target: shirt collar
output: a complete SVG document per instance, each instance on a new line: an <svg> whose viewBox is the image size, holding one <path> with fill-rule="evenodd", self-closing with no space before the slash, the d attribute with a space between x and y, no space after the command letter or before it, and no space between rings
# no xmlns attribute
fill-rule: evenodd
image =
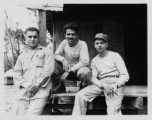
<svg viewBox="0 0 152 120"><path fill-rule="evenodd" d="M35 50L42 49L43 45L42 47L39 43L37 47ZM26 51L27 53L28 49L26 46Z"/></svg>

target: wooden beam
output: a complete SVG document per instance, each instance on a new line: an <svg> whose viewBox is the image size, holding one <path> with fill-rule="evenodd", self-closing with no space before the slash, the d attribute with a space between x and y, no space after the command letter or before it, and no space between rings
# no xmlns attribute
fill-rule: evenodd
<svg viewBox="0 0 152 120"><path fill-rule="evenodd" d="M46 46L46 11L42 10L39 10L39 20L38 25L40 33L39 36L39 41L42 46Z"/></svg>

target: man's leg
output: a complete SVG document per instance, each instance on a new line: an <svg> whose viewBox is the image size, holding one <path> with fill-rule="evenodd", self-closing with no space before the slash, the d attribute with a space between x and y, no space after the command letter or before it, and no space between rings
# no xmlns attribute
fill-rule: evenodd
<svg viewBox="0 0 152 120"><path fill-rule="evenodd" d="M107 114L110 115L122 115L121 110L122 101L124 94L123 93L124 89L123 85L122 87L118 88L115 95L113 95L115 96L110 98L110 96L105 94L107 107Z"/></svg>
<svg viewBox="0 0 152 120"><path fill-rule="evenodd" d="M34 100L30 100L30 104L28 108L27 114L25 115L40 115L42 112L47 102L47 99L32 99Z"/></svg>
<svg viewBox="0 0 152 120"><path fill-rule="evenodd" d="M73 110L72 115L85 115L87 111L87 106L88 102L90 102L97 96L102 94L102 88L101 90L98 86L91 84L93 85L90 85L81 90L77 93L75 97L75 101Z"/></svg>
<svg viewBox="0 0 152 120"><path fill-rule="evenodd" d="M64 71L62 63L58 61L55 61L55 68L54 72L51 77L52 77L52 93L56 93L65 92L65 88L64 84L61 80L61 78L62 74L66 71Z"/></svg>
<svg viewBox="0 0 152 120"><path fill-rule="evenodd" d="M86 86L90 84L91 76L91 70L87 67L83 67L79 69L77 73L77 75L78 77L81 82L82 87L83 86Z"/></svg>
<svg viewBox="0 0 152 120"><path fill-rule="evenodd" d="M28 109L29 103L29 101L25 100L18 100L20 101L15 101L14 107L14 111L13 109L14 113L12 114L17 115L26 115Z"/></svg>

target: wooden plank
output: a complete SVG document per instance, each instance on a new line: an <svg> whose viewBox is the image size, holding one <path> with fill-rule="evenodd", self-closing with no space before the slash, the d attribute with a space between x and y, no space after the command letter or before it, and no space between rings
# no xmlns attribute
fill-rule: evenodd
<svg viewBox="0 0 152 120"><path fill-rule="evenodd" d="M46 11L42 10L39 10L39 20L38 24L40 33L39 36L39 42L42 46L46 46Z"/></svg>
<svg viewBox="0 0 152 120"><path fill-rule="evenodd" d="M129 97L147 97L147 86L126 86L124 92L124 96ZM76 92L66 92L66 93L52 94L51 98L52 97L56 97L69 96L75 96L76 94ZM103 96L105 95L100 95Z"/></svg>
<svg viewBox="0 0 152 120"><path fill-rule="evenodd" d="M52 109L72 109L74 105L75 104L49 104L49 107Z"/></svg>
<svg viewBox="0 0 152 120"><path fill-rule="evenodd" d="M75 104L49 104L49 107L52 109L72 109L74 105ZM104 104L103 106L101 105L93 105L92 107L88 107L88 110L89 109L106 109L107 108ZM139 108L134 108L136 107L125 105L127 106L123 105L122 105L121 109L137 109ZM143 108L145 109L139 109L139 112L141 112L144 110L146 113L147 108ZM89 106L91 104L87 105ZM141 114L142 113L140 113L140 114Z"/></svg>
<svg viewBox="0 0 152 120"><path fill-rule="evenodd" d="M79 87L66 87L66 92L78 92L79 91Z"/></svg>
<svg viewBox="0 0 152 120"><path fill-rule="evenodd" d="M71 92L69 93L65 93L53 94L52 93L51 98L55 97L59 97L70 96L75 96L76 94L76 92Z"/></svg>
<svg viewBox="0 0 152 120"><path fill-rule="evenodd" d="M124 96L129 97L147 97L147 86L126 86L124 92ZM52 94L51 98L52 97L56 97L69 96L75 96L76 94L76 92L66 92L66 93ZM101 96L103 96L102 94Z"/></svg>
<svg viewBox="0 0 152 120"><path fill-rule="evenodd" d="M141 97L139 96L146 97L147 97L147 86L139 86L135 85L137 86L133 85L131 86L125 86L124 95L130 97L130 96L134 96Z"/></svg>
<svg viewBox="0 0 152 120"><path fill-rule="evenodd" d="M146 114L147 112L147 108L146 106L148 105L145 106L143 102L143 97L147 97L147 86L126 86L125 89L124 93L127 100L127 102L122 105L121 109L138 109L138 113L141 114ZM50 104L49 105L51 109L69 109L73 108L74 101L75 100L70 98L70 97L74 98L76 94L76 92L66 92L68 93L52 94L51 98L57 98L58 100L59 101L55 103L53 102ZM106 105L98 104L93 104L92 102L88 104L88 109L106 109ZM100 95L103 96L105 95ZM67 99L62 99L65 98Z"/></svg>

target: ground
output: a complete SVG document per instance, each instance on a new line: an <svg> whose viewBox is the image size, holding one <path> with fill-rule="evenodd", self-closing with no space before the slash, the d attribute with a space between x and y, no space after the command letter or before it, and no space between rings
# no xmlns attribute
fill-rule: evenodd
<svg viewBox="0 0 152 120"><path fill-rule="evenodd" d="M6 86L5 84L5 95L4 93L5 97L5 110L4 114L7 115L12 115L13 113L13 108L15 96L16 89L15 86L9 85Z"/></svg>

